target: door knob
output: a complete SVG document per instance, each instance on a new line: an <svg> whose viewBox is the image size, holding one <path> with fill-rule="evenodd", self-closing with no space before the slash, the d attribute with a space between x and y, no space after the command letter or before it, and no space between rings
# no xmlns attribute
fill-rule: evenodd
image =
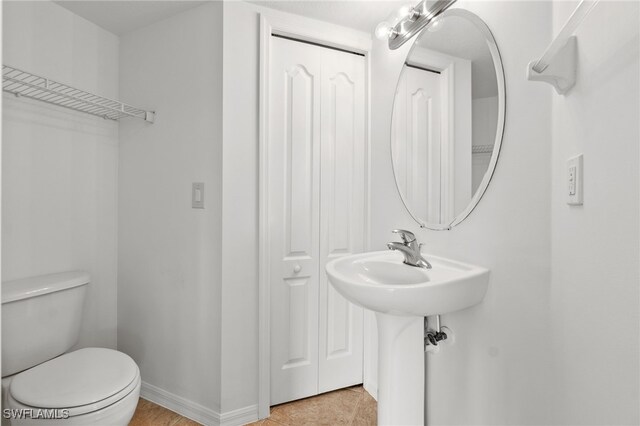
<svg viewBox="0 0 640 426"><path fill-rule="evenodd" d="M296 266L295 264L294 270L293 268L294 273L299 273L302 269L300 265L298 263Z"/></svg>

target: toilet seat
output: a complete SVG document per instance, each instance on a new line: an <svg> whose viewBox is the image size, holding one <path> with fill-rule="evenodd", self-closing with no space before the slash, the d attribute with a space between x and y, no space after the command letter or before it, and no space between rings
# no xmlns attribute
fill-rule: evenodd
<svg viewBox="0 0 640 426"><path fill-rule="evenodd" d="M114 350L102 348L86 348L65 354L16 375L11 382L9 389L10 400L26 408L69 410L69 416L72 417L94 412L113 404L124 398L140 385L140 376L138 367L128 355Z"/></svg>

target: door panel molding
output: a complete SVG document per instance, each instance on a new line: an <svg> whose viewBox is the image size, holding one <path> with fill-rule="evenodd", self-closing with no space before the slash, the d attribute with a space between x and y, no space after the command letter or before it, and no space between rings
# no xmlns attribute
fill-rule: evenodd
<svg viewBox="0 0 640 426"><path fill-rule="evenodd" d="M309 297L309 285L310 277L302 278L288 278L284 280L288 288L288 309L287 313L289 318L287 321L289 325L289 348L288 346L289 359L283 364L282 368L287 369L310 364L311 362L309 355L311 351L311 344L309 340L310 333L309 332L310 326L309 313L301 309Z"/></svg>
<svg viewBox="0 0 640 426"><path fill-rule="evenodd" d="M290 256L311 255L312 236L313 180L304 174L304 170L310 170L313 162L314 117L314 77L303 65L297 64L285 72L287 76L286 80L284 101L286 105L284 119L286 158L285 206L284 206L286 230L285 239L287 246L285 252ZM304 124L301 128L297 125L300 115ZM295 146L294 141L299 141ZM299 143L304 140L304 144Z"/></svg>

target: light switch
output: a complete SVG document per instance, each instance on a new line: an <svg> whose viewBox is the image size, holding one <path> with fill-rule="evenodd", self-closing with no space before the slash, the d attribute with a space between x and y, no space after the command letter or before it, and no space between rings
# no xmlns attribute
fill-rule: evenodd
<svg viewBox="0 0 640 426"><path fill-rule="evenodd" d="M192 185L192 208L196 208L203 209L204 207L204 182L194 182Z"/></svg>
<svg viewBox="0 0 640 426"><path fill-rule="evenodd" d="M581 154L571 158L567 161L567 204L572 205L583 205L583 155Z"/></svg>

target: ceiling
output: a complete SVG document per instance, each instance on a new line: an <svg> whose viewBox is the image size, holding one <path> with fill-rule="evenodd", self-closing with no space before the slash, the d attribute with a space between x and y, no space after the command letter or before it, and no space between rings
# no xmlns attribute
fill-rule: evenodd
<svg viewBox="0 0 640 426"><path fill-rule="evenodd" d="M117 35L122 35L146 26L202 4L207 1L172 0L131 0L127 1L115 0L54 0L54 2L76 14ZM377 24L406 2L401 0L334 0L326 1L304 0L255 0L250 2L261 6L308 17L332 23L367 32L372 32Z"/></svg>
<svg viewBox="0 0 640 426"><path fill-rule="evenodd" d="M401 6L407 3L407 0L338 0L325 1L307 0L250 0L249 2L262 6L312 18L371 33L379 23ZM417 0L412 1L417 4Z"/></svg>
<svg viewBox="0 0 640 426"><path fill-rule="evenodd" d="M198 1L184 0L53 0L59 5L107 30L117 35L122 35L144 27L212 0ZM252 0L248 1L257 5L328 22L366 32L371 33L379 23L407 2L407 0ZM492 96L497 90L492 60L481 37L477 37L477 29L462 20L454 25L445 25L439 31L425 32L418 42L422 46L467 59L473 62L473 82L484 82L474 86L474 97Z"/></svg>
<svg viewBox="0 0 640 426"><path fill-rule="evenodd" d="M108 31L117 35L122 35L157 22L184 11L205 3L205 1L192 1L186 0L176 1L132 0L128 1L110 0L87 0L83 1L73 0L54 0L55 3L88 20Z"/></svg>

